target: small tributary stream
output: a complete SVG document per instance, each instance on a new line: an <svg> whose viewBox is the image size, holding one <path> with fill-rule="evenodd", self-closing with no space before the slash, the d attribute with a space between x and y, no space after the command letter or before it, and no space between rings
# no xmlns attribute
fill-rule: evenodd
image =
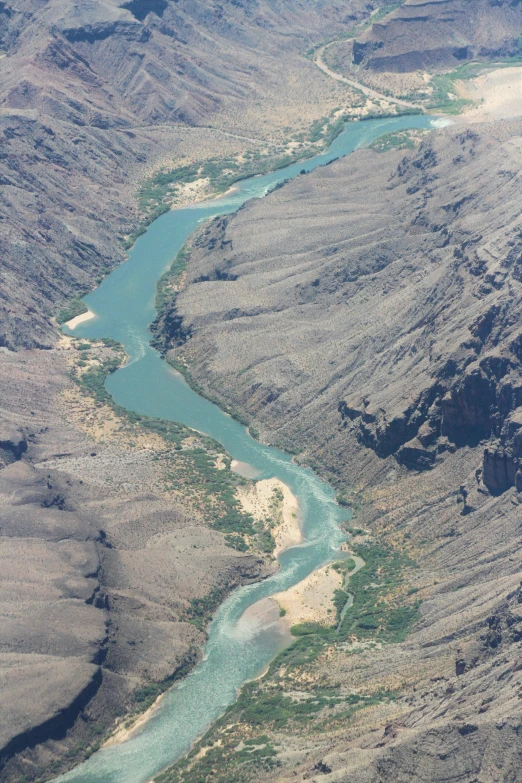
<svg viewBox="0 0 522 783"><path fill-rule="evenodd" d="M107 389L118 404L138 413L179 422L217 439L234 459L252 465L260 479L275 476L288 485L299 501L304 543L280 554L280 571L265 581L237 589L218 609L210 627L203 658L190 675L167 693L147 723L126 742L104 748L60 779L60 783L143 783L187 752L191 745L234 700L240 686L260 673L287 642L277 621L265 622L245 610L261 599L291 587L319 567L333 560L346 537L339 525L348 513L336 504L334 490L311 471L293 463L289 455L253 440L242 425L190 389L183 377L170 368L150 346L148 327L156 315L154 305L157 281L198 224L217 215L233 213L248 199L262 197L278 183L346 155L385 133L410 128L430 128L438 121L423 115L349 123L327 152L273 173L240 182L234 192L225 197L169 212L157 219L137 241L126 263L115 269L85 301L96 317L78 326L72 334L88 338L110 337L122 343L129 358L127 365L107 378Z"/></svg>

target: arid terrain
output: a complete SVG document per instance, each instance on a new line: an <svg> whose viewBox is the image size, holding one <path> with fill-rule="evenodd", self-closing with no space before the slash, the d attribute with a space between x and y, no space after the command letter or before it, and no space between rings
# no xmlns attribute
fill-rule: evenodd
<svg viewBox="0 0 522 783"><path fill-rule="evenodd" d="M264 441L285 447L332 482L341 503L355 510L346 560L324 568L276 599L284 627L293 627L298 639L261 679L245 687L237 704L182 763L162 776L171 783L267 781L486 783L522 780L522 615L519 493L522 489L521 177L522 139L520 68L492 69L497 59L512 67L520 54L521 4L500 0L408 2L395 10L357 0L133 0L49 1L0 2L0 126L2 130L0 232L0 489L1 496L0 777L7 782L47 780L85 757L119 727L120 740L144 711L198 660L211 614L232 588L274 571L273 553L300 541L299 514L287 487L241 478L216 444L179 425L133 417L110 403L102 379L125 360L119 346L61 337L57 324L81 312L78 299L120 262L136 234L160 211L221 190L235 176L322 149L343 118L450 102L455 124L434 132L396 135L292 182L226 218L204 225L191 242L182 281L165 291L154 343L211 395L246 418ZM229 515L245 524L241 547ZM463 75L457 68L473 59L481 68Z"/></svg>
<svg viewBox="0 0 522 783"><path fill-rule="evenodd" d="M301 177L240 211L201 230L192 243L186 286L173 303L187 341L170 352L209 393L248 416L265 441L300 450L297 459L326 475L356 512L355 520L404 560L399 580L371 570L355 577L360 590L383 590L382 603L357 605L349 643L311 627L300 640L303 657L280 656L263 682L245 690L240 702L191 755L160 780L191 783L212 769L233 769L237 779L253 779L252 757L239 753L243 743L253 744L263 765L255 780L374 781L518 781L521 757L520 537L518 432L520 415L520 265L522 96L499 92L495 73L470 83L485 101L438 133L406 141L401 136ZM401 640L381 612L402 594L410 608L419 600L417 620ZM298 621L325 621L324 611L303 613L304 584L285 599ZM271 704L259 741L254 705ZM518 90L518 72L500 72L503 86ZM372 543L355 546L357 554L372 558Z"/></svg>
<svg viewBox="0 0 522 783"><path fill-rule="evenodd" d="M305 0L297 5L287 0L242 3L194 2L98 0L77 4L64 0L53 0L43 5L36 0L24 0L0 6L0 120L3 143L2 168L2 258L0 343L9 347L50 347L56 338L49 317L58 314L67 299L90 290L105 273L124 259L124 242L140 221L134 194L139 183L158 165L199 162L246 152L268 151L274 134L278 142L288 137L287 128L300 132L341 104L347 91L325 79L302 54L316 39L335 37L365 13L363 1L342 0L332 9L329 3Z"/></svg>

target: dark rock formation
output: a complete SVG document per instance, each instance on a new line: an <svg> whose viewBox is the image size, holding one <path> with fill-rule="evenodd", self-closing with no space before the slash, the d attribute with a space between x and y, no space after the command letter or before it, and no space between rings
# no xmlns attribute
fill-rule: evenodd
<svg viewBox="0 0 522 783"><path fill-rule="evenodd" d="M522 22L522 8L520 3L506 0L449 0L407 0L404 4L373 26L353 43L352 61L354 65L381 71L408 72L439 67L455 67L467 60L519 55L521 51L519 33Z"/></svg>
<svg viewBox="0 0 522 783"><path fill-rule="evenodd" d="M505 420L501 430L499 440L484 449L483 464L483 482L493 494L499 494L516 485L517 490L522 491L522 464L520 460L522 456L522 408L516 408Z"/></svg>

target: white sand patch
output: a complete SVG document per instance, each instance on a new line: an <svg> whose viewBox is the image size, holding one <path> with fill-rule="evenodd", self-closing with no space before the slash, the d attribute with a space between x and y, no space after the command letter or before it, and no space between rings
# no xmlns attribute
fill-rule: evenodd
<svg viewBox="0 0 522 783"><path fill-rule="evenodd" d="M276 556L284 550L301 543L303 539L298 516L299 509L297 499L286 485L277 478L257 481L252 487L238 487L237 495L244 511L252 516L256 521L264 522L268 525L272 524L272 534L276 542L276 548L274 552Z"/></svg>
<svg viewBox="0 0 522 783"><path fill-rule="evenodd" d="M101 747L104 748L123 743L132 737L150 718L157 709L159 705L166 693L166 692L159 695L152 705L148 709L133 720L127 720L123 719L115 731L106 741Z"/></svg>
<svg viewBox="0 0 522 783"><path fill-rule="evenodd" d="M522 67L507 67L490 71L472 80L460 81L456 83L459 95L479 104L471 107L464 112L463 118L472 121L482 121L508 119L522 116Z"/></svg>
<svg viewBox="0 0 522 783"><path fill-rule="evenodd" d="M70 329L74 330L77 326L83 323L96 317L95 313L89 310L86 312L77 316L72 319L64 324L66 326Z"/></svg>

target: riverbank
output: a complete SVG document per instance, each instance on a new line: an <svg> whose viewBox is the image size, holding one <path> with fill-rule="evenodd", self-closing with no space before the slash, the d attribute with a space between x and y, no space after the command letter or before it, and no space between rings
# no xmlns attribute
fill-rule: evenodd
<svg viewBox="0 0 522 783"><path fill-rule="evenodd" d="M264 670L288 643L288 634L274 602L269 626L241 622L247 608L272 595L283 592L332 560L346 536L340 526L348 514L335 501L335 491L311 471L296 464L288 454L254 440L242 425L196 393L149 346L148 324L157 280L175 254L204 218L228 213L283 181L300 174L304 164L295 164L276 173L242 182L228 203L169 212L157 221L134 247L127 262L86 300L99 317L78 328L82 339L105 337L122 344L129 359L125 367L110 374L98 393L110 395L119 408L136 412L131 416L159 422L172 429L173 442L165 455L168 490L175 498L182 485L189 503L211 517L216 532L221 531L239 559L255 536L263 553L279 552L282 568L260 582L250 571L242 577L243 584L224 600L226 593L218 587L191 601L191 610L185 614L186 622L201 631L212 618L203 658L181 687L170 689L155 708L155 720L145 719L138 729L124 735L128 740L92 756L81 771L71 771L64 780L75 781L88 770L92 781L106 781L108 769L117 783L141 783L185 754L188 749L237 697L238 690ZM233 488L218 452L222 447L233 459L231 468L250 465L257 475L276 476L301 503L284 516L281 504L281 520L270 520L269 529L257 526L255 518L244 511L237 494L241 479ZM418 117L349 124L327 153L305 163L307 171L348 153L389 129L429 126L430 119ZM207 434L214 444L211 475L209 457L178 429L187 427ZM199 541L185 539L180 555L185 563L198 556ZM221 568L222 555L218 553L207 562L212 573ZM299 512L307 538L306 547L292 546L300 541ZM185 460L189 455L198 476L187 475ZM216 501L225 503L222 516L216 514ZM160 548L168 542L161 535L154 540ZM221 488L218 496L211 497L215 486ZM186 471L180 483L179 467ZM272 486L284 496L284 487ZM169 546L177 543L169 536ZM286 544L288 554L281 555Z"/></svg>

